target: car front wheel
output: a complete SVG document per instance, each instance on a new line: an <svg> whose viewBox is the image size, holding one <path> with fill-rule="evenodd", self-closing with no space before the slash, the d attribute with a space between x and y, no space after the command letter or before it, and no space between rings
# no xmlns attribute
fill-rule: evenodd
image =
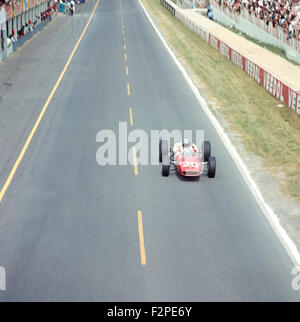
<svg viewBox="0 0 300 322"><path fill-rule="evenodd" d="M208 177L210 178L214 178L216 173L216 158L214 156L210 156L208 159Z"/></svg>

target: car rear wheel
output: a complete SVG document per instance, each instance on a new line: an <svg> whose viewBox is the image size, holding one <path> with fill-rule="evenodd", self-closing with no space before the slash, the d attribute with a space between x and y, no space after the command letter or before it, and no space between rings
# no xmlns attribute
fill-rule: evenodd
<svg viewBox="0 0 300 322"><path fill-rule="evenodd" d="M162 167L162 176L169 176L170 164L163 164Z"/></svg>
<svg viewBox="0 0 300 322"><path fill-rule="evenodd" d="M168 156L168 142L165 140L161 140L160 138L159 145L159 162L162 162L163 156Z"/></svg>
<svg viewBox="0 0 300 322"><path fill-rule="evenodd" d="M203 154L204 162L208 162L208 160L211 154L211 143L208 141L204 141L203 144Z"/></svg>
<svg viewBox="0 0 300 322"><path fill-rule="evenodd" d="M208 177L210 178L214 178L216 173L216 158L214 156L210 156L208 159Z"/></svg>

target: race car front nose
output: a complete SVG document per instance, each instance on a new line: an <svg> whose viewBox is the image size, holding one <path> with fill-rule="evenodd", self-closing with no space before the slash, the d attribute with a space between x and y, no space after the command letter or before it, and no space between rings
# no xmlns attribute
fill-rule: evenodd
<svg viewBox="0 0 300 322"><path fill-rule="evenodd" d="M198 171L192 170L186 170L182 172L184 173L183 174L186 176L199 176L199 171L197 170Z"/></svg>

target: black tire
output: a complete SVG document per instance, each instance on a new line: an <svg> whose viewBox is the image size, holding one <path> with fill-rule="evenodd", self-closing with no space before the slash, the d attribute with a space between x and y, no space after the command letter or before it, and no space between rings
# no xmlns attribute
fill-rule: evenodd
<svg viewBox="0 0 300 322"><path fill-rule="evenodd" d="M204 141L203 144L203 154L204 162L208 162L208 160L211 155L211 143L208 141Z"/></svg>
<svg viewBox="0 0 300 322"><path fill-rule="evenodd" d="M214 156L210 156L208 159L208 177L210 178L214 178L216 173L216 158Z"/></svg>
<svg viewBox="0 0 300 322"><path fill-rule="evenodd" d="M159 162L163 162L162 161L164 155L168 155L168 142L165 140L161 140L160 138L159 145Z"/></svg>
<svg viewBox="0 0 300 322"><path fill-rule="evenodd" d="M159 143L159 161L161 164L162 160L162 141L160 138Z"/></svg>
<svg viewBox="0 0 300 322"><path fill-rule="evenodd" d="M162 167L162 176L166 176L165 177L169 176L170 164L163 164Z"/></svg>

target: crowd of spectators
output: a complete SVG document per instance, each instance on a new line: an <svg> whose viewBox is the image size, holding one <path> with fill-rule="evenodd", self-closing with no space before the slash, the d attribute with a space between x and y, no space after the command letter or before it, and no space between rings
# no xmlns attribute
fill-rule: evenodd
<svg viewBox="0 0 300 322"><path fill-rule="evenodd" d="M254 15L265 21L267 25L271 24L274 28L278 27L278 26L282 28L284 32L288 34L288 39L295 37L300 38L300 0L276 0L272 1L260 0L217 0L220 6L223 5L223 7L228 8L232 12L236 14L240 14L242 10L247 10L249 14Z"/></svg>
<svg viewBox="0 0 300 322"><path fill-rule="evenodd" d="M7 39L8 43L8 47L11 43L13 43L19 40L27 34L31 32L36 28L39 23L51 18L52 14L55 12L56 8L50 4L49 0L46 10L40 13L40 16L35 16L34 20L28 19L28 22L17 30L12 29L10 36L9 34Z"/></svg>
<svg viewBox="0 0 300 322"><path fill-rule="evenodd" d="M17 42L19 40L27 34L31 32L37 27L39 23L46 21L47 19L51 19L52 14L57 11L58 11L71 16L75 13L75 6L86 2L88 0L55 0L52 6L49 0L46 10L35 16L34 20L28 19L28 22L24 25L18 30L11 29L11 33L7 38L7 45L8 47L13 43ZM1 3L5 1L8 2L8 0L0 0Z"/></svg>
<svg viewBox="0 0 300 322"><path fill-rule="evenodd" d="M86 0L58 0L58 7L60 12L65 14L73 16L73 13L74 15L76 9L76 5L79 5L84 3L88 1Z"/></svg>

